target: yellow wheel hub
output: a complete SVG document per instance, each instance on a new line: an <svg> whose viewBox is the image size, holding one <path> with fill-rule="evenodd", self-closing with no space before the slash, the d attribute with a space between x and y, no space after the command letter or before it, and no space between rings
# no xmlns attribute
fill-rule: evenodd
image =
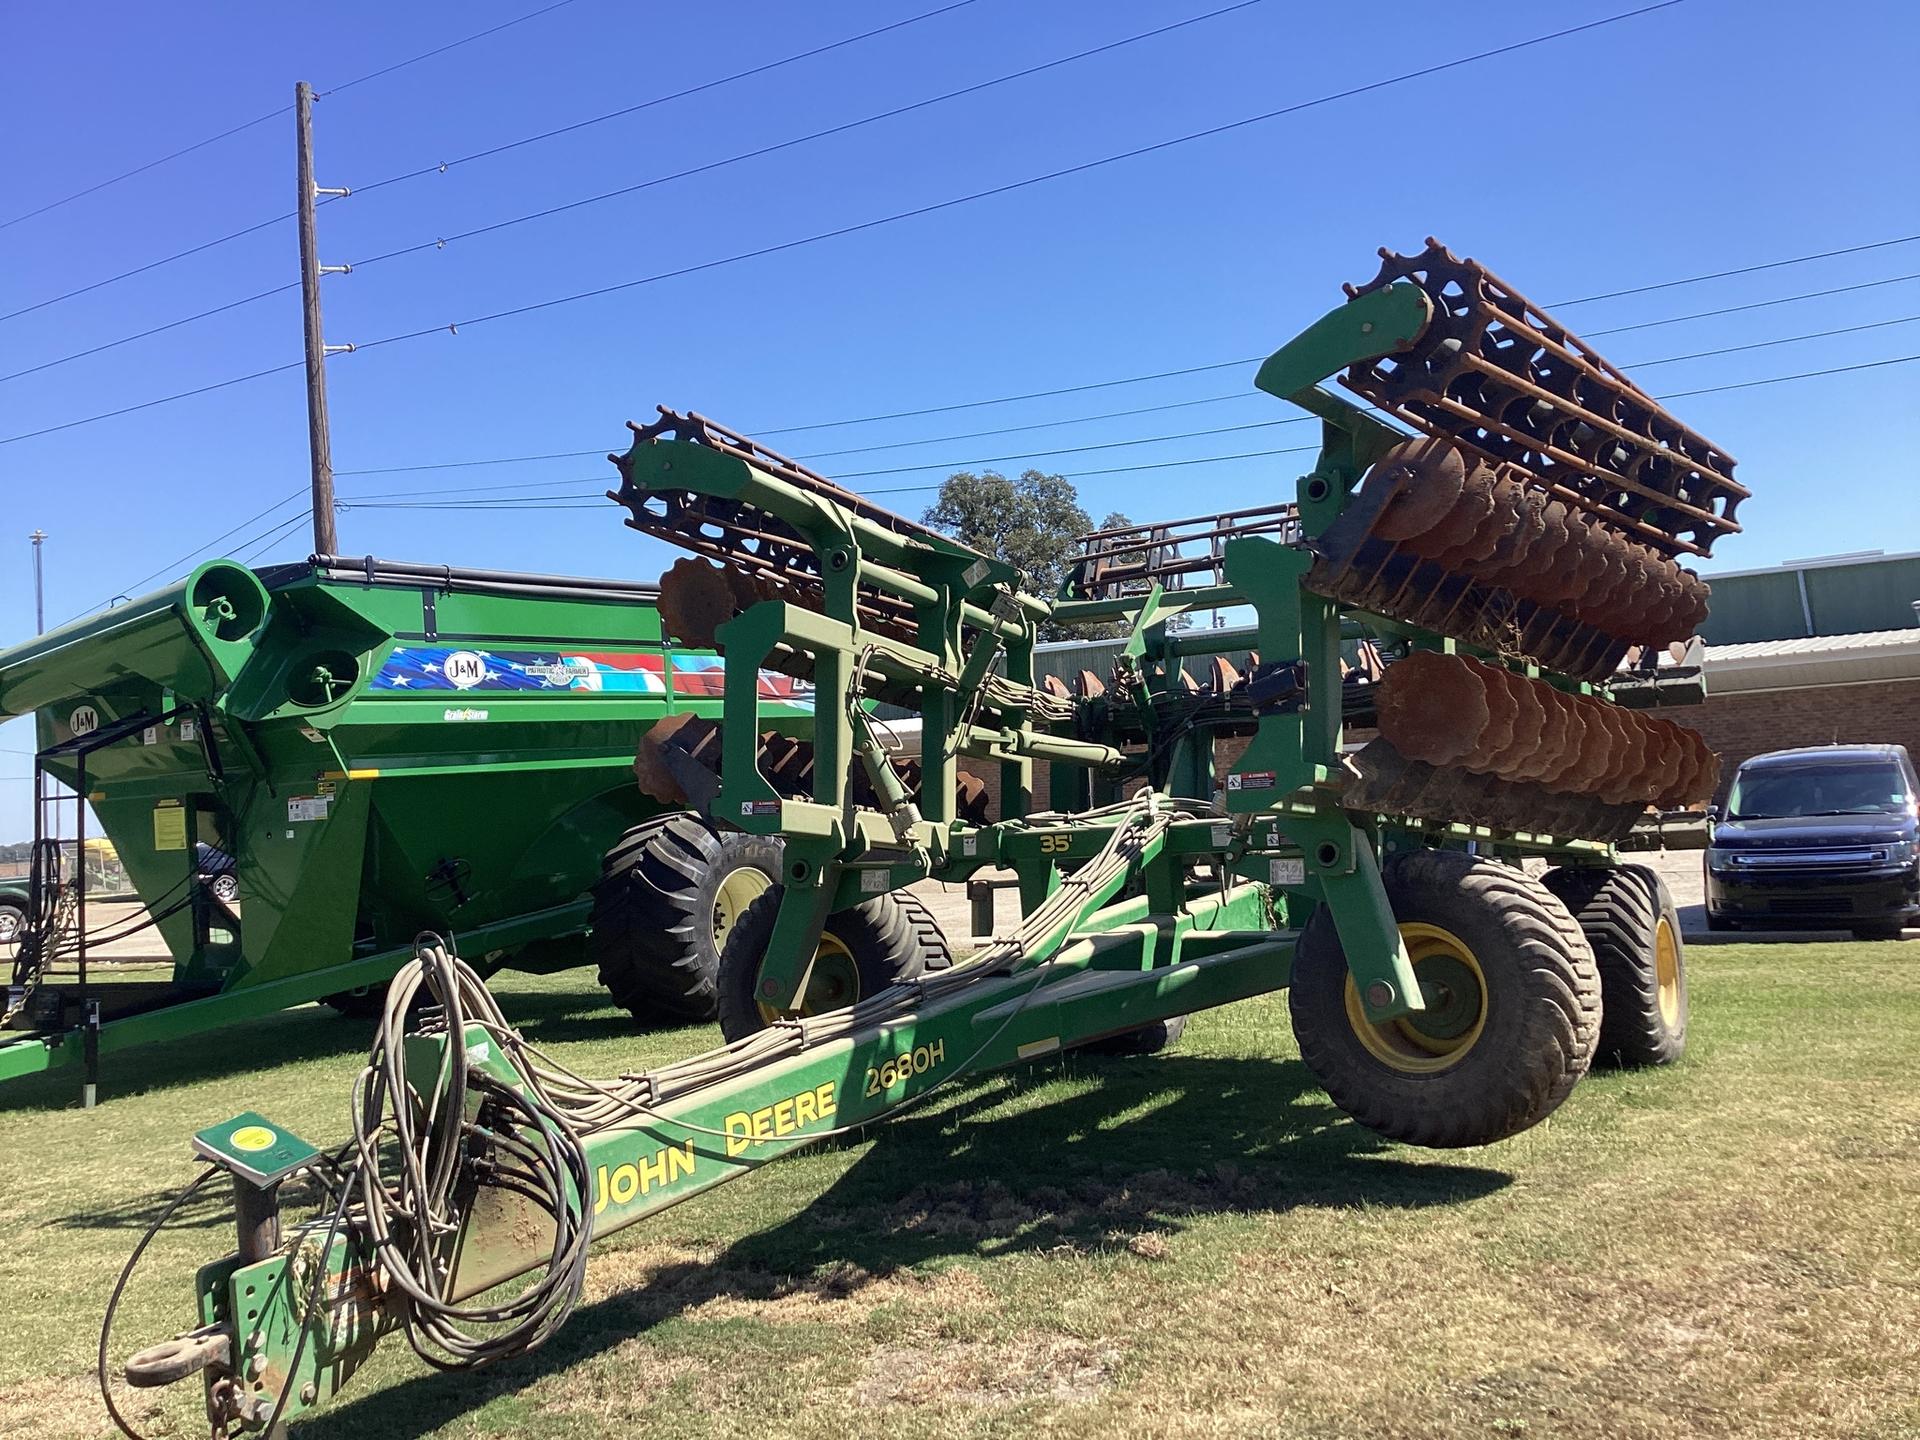
<svg viewBox="0 0 1920 1440"><path fill-rule="evenodd" d="M792 1011L784 1011L760 1001L756 1002L762 1020L769 1024L783 1018L806 1017L851 1006L861 998L859 969L852 953L844 943L830 933L823 932L812 963L799 1007Z"/></svg>
<svg viewBox="0 0 1920 1440"><path fill-rule="evenodd" d="M1663 1024L1671 1030L1679 1024L1681 1003L1679 941L1665 915L1657 923L1655 939L1655 963L1658 1005Z"/></svg>
<svg viewBox="0 0 1920 1440"><path fill-rule="evenodd" d="M1487 1012L1487 991L1484 973L1469 947L1447 929L1419 922L1407 922L1398 926L1427 1008L1378 1025L1368 1019L1351 974L1345 982L1345 1009L1350 1025L1368 1053L1391 1069L1409 1074L1433 1074L1453 1066L1471 1050L1484 1031Z"/></svg>
<svg viewBox="0 0 1920 1440"><path fill-rule="evenodd" d="M713 918L714 942L717 951L724 947L728 933L749 905L772 885L771 879L758 868L744 866L725 875L716 890Z"/></svg>

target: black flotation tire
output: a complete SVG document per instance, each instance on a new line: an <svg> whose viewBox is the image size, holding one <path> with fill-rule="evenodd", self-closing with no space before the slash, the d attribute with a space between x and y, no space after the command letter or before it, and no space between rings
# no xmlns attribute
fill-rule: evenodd
<svg viewBox="0 0 1920 1440"><path fill-rule="evenodd" d="M1677 908L1658 873L1640 865L1611 868L1566 867L1547 872L1542 882L1562 900L1584 931L1595 953L1602 985L1603 1015L1599 1044L1600 1058L1624 1065L1661 1065L1676 1062L1685 1052L1688 1023L1688 998L1683 945ZM1663 944L1669 947L1674 974L1672 993L1663 1007L1659 955Z"/></svg>
<svg viewBox="0 0 1920 1440"><path fill-rule="evenodd" d="M784 847L778 839L725 831L692 812L669 812L634 826L607 852L594 890L586 957L598 966L599 980L615 1001L644 1023L689 1023L715 1019L720 947L716 935L716 909L722 884L738 870L756 870L772 886L779 877Z"/></svg>
<svg viewBox="0 0 1920 1440"><path fill-rule="evenodd" d="M1328 907L1318 906L1297 942L1289 994L1293 1025L1303 1058L1337 1105L1366 1126L1396 1140L1433 1147L1481 1146L1516 1134L1551 1114L1587 1072L1595 1050L1601 1017L1600 979L1590 944L1564 905L1542 885L1511 866L1457 852L1420 849L1387 857L1381 872L1396 921L1442 929L1464 946L1481 975L1478 1025L1463 1048L1442 1063L1390 1064L1370 1048L1347 1006L1348 968ZM1376 1038L1386 1028L1367 1027Z"/></svg>

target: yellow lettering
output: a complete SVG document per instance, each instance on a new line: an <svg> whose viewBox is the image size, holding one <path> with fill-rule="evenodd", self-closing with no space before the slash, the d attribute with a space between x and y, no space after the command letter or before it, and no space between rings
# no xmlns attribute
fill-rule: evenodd
<svg viewBox="0 0 1920 1440"><path fill-rule="evenodd" d="M934 1041L928 1048L930 1059L930 1066L941 1064L944 1060L944 1039Z"/></svg>
<svg viewBox="0 0 1920 1440"><path fill-rule="evenodd" d="M834 1115L837 1111L835 1100L835 1082L827 1081L818 1086L814 1092L816 1108L822 1118Z"/></svg>
<svg viewBox="0 0 1920 1440"><path fill-rule="evenodd" d="M594 1213L598 1216L608 1205L608 1172L605 1166L598 1167Z"/></svg>
<svg viewBox="0 0 1920 1440"><path fill-rule="evenodd" d="M625 1205L635 1197L640 1185L640 1176L632 1165L622 1165L611 1173L609 1188L613 1203Z"/></svg>
<svg viewBox="0 0 1920 1440"><path fill-rule="evenodd" d="M790 1134L795 1128L795 1102L790 1098L778 1101L773 1107L773 1125L776 1136Z"/></svg>
<svg viewBox="0 0 1920 1440"><path fill-rule="evenodd" d="M738 1155L746 1150L751 1129L751 1120L746 1112L736 1112L726 1116L723 1122L723 1127L727 1133L726 1146L726 1154L730 1157Z"/></svg>
<svg viewBox="0 0 1920 1440"><path fill-rule="evenodd" d="M694 1141L690 1137L682 1147L666 1150L668 1165L668 1182L670 1183L684 1175L691 1175L695 1169Z"/></svg>
<svg viewBox="0 0 1920 1440"><path fill-rule="evenodd" d="M668 1175L666 1151L662 1149L649 1159L642 1159L639 1166L640 1185L641 1193L646 1193L656 1186L663 1186L667 1183Z"/></svg>
<svg viewBox="0 0 1920 1440"><path fill-rule="evenodd" d="M751 1116L752 1130L752 1137L756 1143L763 1143L773 1137L771 1126L772 1107L764 1107L755 1111Z"/></svg>
<svg viewBox="0 0 1920 1440"><path fill-rule="evenodd" d="M804 1090L793 1098L797 1126L804 1126L814 1123L818 1117L816 1110L814 1092Z"/></svg>

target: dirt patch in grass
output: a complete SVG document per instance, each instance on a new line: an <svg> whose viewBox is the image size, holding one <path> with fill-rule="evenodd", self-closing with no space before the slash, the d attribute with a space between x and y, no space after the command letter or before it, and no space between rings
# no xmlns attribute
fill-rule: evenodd
<svg viewBox="0 0 1920 1440"><path fill-rule="evenodd" d="M1042 1399L1061 1404L1083 1403L1097 1399L1106 1388L1118 1353L1071 1337L1030 1335L1003 1342L944 1342L916 1348L885 1348L869 1356L854 1394L862 1406L902 1406L957 1405L986 1408Z"/></svg>

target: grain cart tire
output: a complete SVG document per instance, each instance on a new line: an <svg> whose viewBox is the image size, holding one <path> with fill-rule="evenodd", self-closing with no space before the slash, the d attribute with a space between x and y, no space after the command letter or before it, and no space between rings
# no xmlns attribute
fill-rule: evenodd
<svg viewBox="0 0 1920 1440"><path fill-rule="evenodd" d="M1673 1063L1685 1052L1689 1008L1683 944L1676 906L1658 874L1644 866L1624 866L1612 869L1571 867L1549 871L1541 882L1562 900L1583 930L1594 950L1602 984L1603 1010L1598 1055L1624 1065L1657 1065Z"/></svg>
<svg viewBox="0 0 1920 1440"><path fill-rule="evenodd" d="M1137 1056L1155 1054L1170 1048L1178 1042L1187 1022L1188 1016L1176 1016L1132 1030L1094 1040L1079 1048L1091 1054L1115 1056Z"/></svg>
<svg viewBox="0 0 1920 1440"><path fill-rule="evenodd" d="M1295 947L1290 993L1292 1021L1303 1058L1340 1109L1389 1138L1434 1147L1480 1145L1506 1138L1538 1122L1559 1105L1590 1066L1601 1019L1600 979L1591 947L1565 906L1539 883L1508 866L1454 852L1421 850L1391 856L1382 867L1386 893L1428 1001L1428 1009L1379 1026L1366 1020L1327 906L1317 907Z"/></svg>
<svg viewBox="0 0 1920 1440"><path fill-rule="evenodd" d="M0 946L9 947L16 945L24 934L27 927L27 913L24 907L11 901L0 901Z"/></svg>
<svg viewBox="0 0 1920 1440"><path fill-rule="evenodd" d="M893 898L906 912L916 934L923 959L923 970L929 972L944 970L952 965L953 959L949 943L939 922L925 902L911 892L903 889L891 892Z"/></svg>
<svg viewBox="0 0 1920 1440"><path fill-rule="evenodd" d="M782 866L783 844L777 839L721 830L691 812L670 812L633 827L606 853L594 890L586 957L598 966L599 980L615 1001L643 1022L688 1023L714 1019L720 952L727 933L757 896L774 884Z"/></svg>
<svg viewBox="0 0 1920 1440"><path fill-rule="evenodd" d="M944 937L922 906L909 905L899 893L887 893L828 916L799 1014L810 1015L840 1009L874 996L896 981L909 980L951 962ZM785 887L776 884L752 902L727 935L719 969L718 1008L721 1030L729 1042L742 1039L764 1029L780 1015L760 1002L758 989L762 965L769 948ZM922 925L931 925L930 937Z"/></svg>

